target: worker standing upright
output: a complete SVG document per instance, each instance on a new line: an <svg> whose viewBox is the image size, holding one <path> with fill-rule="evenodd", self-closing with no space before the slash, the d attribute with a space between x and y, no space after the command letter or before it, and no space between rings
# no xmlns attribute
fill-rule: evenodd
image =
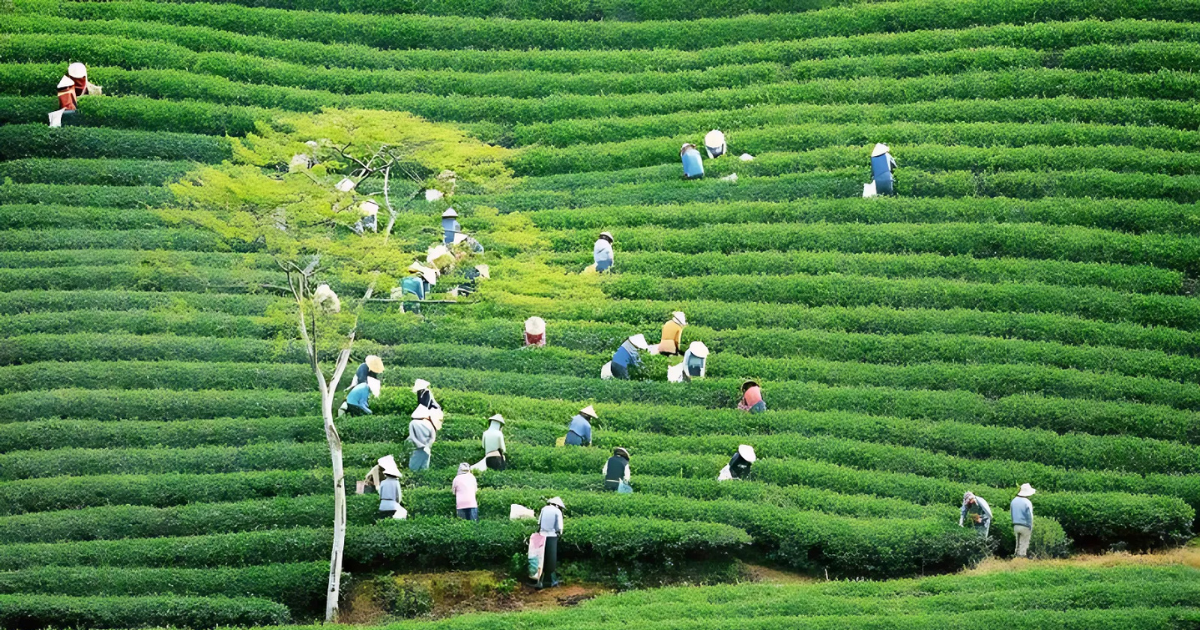
<svg viewBox="0 0 1200 630"><path fill-rule="evenodd" d="M469 464L464 462L459 465L458 472L452 484L452 490L456 500L456 514L458 518L473 521L478 521L478 508L477 495L478 485Z"/></svg>
<svg viewBox="0 0 1200 630"><path fill-rule="evenodd" d="M964 493L960 514L960 527L964 527L964 521L969 518L976 532L982 537L987 537L993 519L993 515L989 505L983 498L979 497L968 491Z"/></svg>
<svg viewBox="0 0 1200 630"><path fill-rule="evenodd" d="M560 585L556 574L558 541L564 530L564 517L562 511L566 508L561 498L555 497L548 500L539 515L539 531L545 538L545 551L543 568L536 587L541 590L546 574L550 575L550 588Z"/></svg>
<svg viewBox="0 0 1200 630"><path fill-rule="evenodd" d="M396 512L401 508L402 493L399 481L401 473L392 455L377 460L384 478L379 482L378 489L380 500L378 511L376 515L376 520L390 519L395 517Z"/></svg>
<svg viewBox="0 0 1200 630"><path fill-rule="evenodd" d="M876 194L894 195L894 171L897 165L887 145L878 142L871 153L871 164Z"/></svg>
<svg viewBox="0 0 1200 630"><path fill-rule="evenodd" d="M430 409L441 410L441 406L434 397L431 390L431 384L427 381L423 379L416 379L412 388L412 392L417 395L417 406L424 406Z"/></svg>
<svg viewBox="0 0 1200 630"><path fill-rule="evenodd" d="M1010 504L1010 509L1014 532L1015 542L1015 557L1026 558L1031 539L1033 526L1033 506L1028 497L1032 496L1037 492L1030 484L1026 483L1021 486L1017 495Z"/></svg>
<svg viewBox="0 0 1200 630"><path fill-rule="evenodd" d="M687 324L685 313L679 311L672 313L672 319L665 323L662 329L662 333L661 340L658 347L659 354L666 355L675 355L681 352L682 342L681 338L683 329Z"/></svg>
<svg viewBox="0 0 1200 630"><path fill-rule="evenodd" d="M442 412L438 409L431 409L421 404L413 413L409 428L408 440L414 445L415 449L410 457L409 464L410 470L414 471L427 470L430 466L432 445L436 440L436 436L442 425Z"/></svg>
<svg viewBox="0 0 1200 630"><path fill-rule="evenodd" d="M613 456L606 461L602 469L604 477L604 486L606 490L627 493L633 492L631 486L630 456L627 450L621 447L614 448Z"/></svg>
<svg viewBox="0 0 1200 630"><path fill-rule="evenodd" d="M614 240L612 234L606 231L601 233L594 244L593 255L595 268L597 272L604 272L613 266L614 262L614 255L613 246Z"/></svg>
<svg viewBox="0 0 1200 630"><path fill-rule="evenodd" d="M489 418L489 428L483 433L482 440L485 456L485 462L487 469L501 471L506 469L506 447L502 429L506 421L501 414L496 414Z"/></svg>
<svg viewBox="0 0 1200 630"><path fill-rule="evenodd" d="M444 244L449 245L453 245L456 234L461 233L461 226L457 220L458 214L453 208L449 208L442 214L441 223L444 235Z"/></svg>
<svg viewBox="0 0 1200 630"><path fill-rule="evenodd" d="M583 409L576 415L570 421L564 443L567 445L581 446L585 445L590 446L592 442L592 428L589 420L597 417L596 412L593 407L590 405Z"/></svg>
<svg viewBox="0 0 1200 630"><path fill-rule="evenodd" d="M752 413L760 413L766 411L766 406L762 394L760 386L755 381L750 380L743 382L742 389L742 398L738 405L738 409Z"/></svg>
<svg viewBox="0 0 1200 630"><path fill-rule="evenodd" d="M643 335L639 334L630 337L615 351L611 364L612 376L624 380L629 380L630 376L629 371L631 367L638 368L642 367L642 362L639 355L638 350L648 350L648 345Z"/></svg>

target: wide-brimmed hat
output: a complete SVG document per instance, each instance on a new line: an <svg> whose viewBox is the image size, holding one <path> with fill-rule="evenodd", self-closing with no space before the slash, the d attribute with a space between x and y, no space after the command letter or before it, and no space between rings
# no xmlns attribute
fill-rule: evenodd
<svg viewBox="0 0 1200 630"><path fill-rule="evenodd" d="M976 498L976 497L972 492L968 491L964 493L963 499L963 503L965 504L972 500Z"/></svg>
<svg viewBox="0 0 1200 630"><path fill-rule="evenodd" d="M876 157L890 152L890 148L885 144L881 143L877 143L874 147L872 152L871 157Z"/></svg>
<svg viewBox="0 0 1200 630"><path fill-rule="evenodd" d="M625 448L621 447L616 447L614 450L614 455L622 457L628 460L630 456L628 452Z"/></svg>
<svg viewBox="0 0 1200 630"><path fill-rule="evenodd" d="M87 74L86 66L80 62L70 63L67 70L67 74L69 77L77 79L82 78L86 78Z"/></svg>
<svg viewBox="0 0 1200 630"><path fill-rule="evenodd" d="M1033 495L1037 492L1030 484L1026 483L1021 486L1017 496L1022 497L1028 497Z"/></svg>
<svg viewBox="0 0 1200 630"><path fill-rule="evenodd" d="M718 148L724 144L725 144L725 135L720 130L714 129L706 134L704 141L706 147Z"/></svg>
<svg viewBox="0 0 1200 630"><path fill-rule="evenodd" d="M598 417L594 407L590 405L580 410L580 414L594 418Z"/></svg>
<svg viewBox="0 0 1200 630"><path fill-rule="evenodd" d="M384 474L390 476L397 477L397 478L401 477L401 473L393 455L388 455L378 459L377 462Z"/></svg>
<svg viewBox="0 0 1200 630"><path fill-rule="evenodd" d="M614 242L614 236L609 232L605 231L600 233L599 238L606 239L610 244Z"/></svg>
<svg viewBox="0 0 1200 630"><path fill-rule="evenodd" d="M444 413L441 409L429 409L429 419L435 428L435 430L440 431L443 425Z"/></svg>
<svg viewBox="0 0 1200 630"><path fill-rule="evenodd" d="M560 497L554 497L547 500L547 504L551 505L555 505L561 509L565 509L565 505Z"/></svg>
<svg viewBox="0 0 1200 630"><path fill-rule="evenodd" d="M696 148L694 144L688 143L684 143L681 147L680 154L682 155L689 149L695 150Z"/></svg>
<svg viewBox="0 0 1200 630"><path fill-rule="evenodd" d="M751 380L746 380L742 385L742 391L745 392L750 388L759 386L758 382Z"/></svg>
<svg viewBox="0 0 1200 630"><path fill-rule="evenodd" d="M643 349L648 349L649 346L643 334L638 334L630 337L628 339L636 348Z"/></svg>
<svg viewBox="0 0 1200 630"><path fill-rule="evenodd" d="M493 421L497 422L502 425L504 425L506 421L501 414L495 414L488 419L489 421Z"/></svg>
<svg viewBox="0 0 1200 630"><path fill-rule="evenodd" d="M534 316L529 318L525 321L525 332L532 335L539 335L545 333L546 323L541 317Z"/></svg>
<svg viewBox="0 0 1200 630"><path fill-rule="evenodd" d="M374 200L365 200L360 205L360 210L368 216L377 214L380 207Z"/></svg>
<svg viewBox="0 0 1200 630"><path fill-rule="evenodd" d="M386 369L380 357L373 355L368 355L364 360L370 371L377 373L381 373Z"/></svg>
<svg viewBox="0 0 1200 630"><path fill-rule="evenodd" d="M413 385L412 390L413 393L418 393L423 390L430 389L430 383L423 379L416 379Z"/></svg>
<svg viewBox="0 0 1200 630"><path fill-rule="evenodd" d="M692 355L701 358L707 357L709 350L703 342L695 341L689 345L688 350Z"/></svg>
<svg viewBox="0 0 1200 630"><path fill-rule="evenodd" d="M453 208L449 208L442 213L442 218L457 218L458 214Z"/></svg>
<svg viewBox="0 0 1200 630"><path fill-rule="evenodd" d="M490 267L485 264L480 264L475 267L476 270L482 278L486 279L490 279Z"/></svg>
<svg viewBox="0 0 1200 630"><path fill-rule="evenodd" d="M750 463L754 463L756 460L756 454L752 446L746 445L740 445L738 448L738 454L741 458Z"/></svg>
<svg viewBox="0 0 1200 630"><path fill-rule="evenodd" d="M418 405L418 406L411 415L411 419L428 419L431 415L432 410L428 407L424 405Z"/></svg>
<svg viewBox="0 0 1200 630"><path fill-rule="evenodd" d="M458 465L458 474L469 474L471 471L471 467L469 463L463 462Z"/></svg>
<svg viewBox="0 0 1200 630"><path fill-rule="evenodd" d="M677 311L672 313L673 320L677 322L681 325L686 326L687 324L685 312Z"/></svg>
<svg viewBox="0 0 1200 630"><path fill-rule="evenodd" d="M57 85L57 89L62 89L74 86L74 82L71 78L67 76L63 76L59 83Z"/></svg>
<svg viewBox="0 0 1200 630"><path fill-rule="evenodd" d="M465 233L456 232L453 238L452 244L456 245L460 244L465 241L469 238Z"/></svg>

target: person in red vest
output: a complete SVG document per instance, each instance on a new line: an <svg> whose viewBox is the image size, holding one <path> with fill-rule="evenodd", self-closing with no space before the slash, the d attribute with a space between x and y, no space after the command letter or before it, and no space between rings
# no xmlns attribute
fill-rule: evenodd
<svg viewBox="0 0 1200 630"><path fill-rule="evenodd" d="M57 95L61 109L49 113L49 126L54 127L60 127L65 123L69 125L78 124L77 97L74 90L74 81L65 75L57 85Z"/></svg>
<svg viewBox="0 0 1200 630"><path fill-rule="evenodd" d="M69 65L68 70L68 77L74 82L74 89L76 96L91 95L102 95L102 87L88 82L86 66L82 63L76 62Z"/></svg>

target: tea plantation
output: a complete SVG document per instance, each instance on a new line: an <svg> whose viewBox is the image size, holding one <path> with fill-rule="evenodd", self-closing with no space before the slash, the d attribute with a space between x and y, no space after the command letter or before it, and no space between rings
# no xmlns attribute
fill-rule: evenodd
<svg viewBox="0 0 1200 630"><path fill-rule="evenodd" d="M413 379L427 379L447 413L427 471L403 474L406 521L375 523L377 495L349 496L346 581L395 572L491 568L508 576L535 525L508 519L509 507L561 495L568 509L560 556L567 579L627 586L730 581L745 562L836 580L812 585L748 584L628 592L564 611L448 619L437 628L598 628L640 618L659 628L1196 627L1200 574L1187 566L1053 567L978 575L944 575L1015 550L1007 505L1023 482L1037 487L1032 555L1045 559L1085 551L1165 549L1191 540L1200 503L1200 219L1200 0L477 0L230 0L218 2L11 0L0 14L0 628L256 627L322 619L332 535L332 474L315 383L275 261L225 234L168 220L179 178L237 157L241 139L287 117L333 108L411 113L501 148L513 182L499 191L465 184L439 202L405 202L395 226L398 247L422 258L449 206L485 248L492 277L454 304L442 282L417 310L385 298L404 268L392 269L360 316L350 369L371 353L387 364L373 415L338 420L351 483L387 453L405 461ZM667 383L668 358L650 355L632 381L599 379L601 368L630 334L657 335L674 310L688 314L683 340L710 348L706 379ZM508 470L479 475L480 523L456 520L450 484L460 463L481 460L480 435L495 412L507 417ZM81 126L47 127L56 85L70 61L82 61L105 95L80 98ZM704 162L705 179L682 180L678 148L717 127L726 133L731 154ZM861 198L874 143L888 143L898 163L896 197ZM634 494L605 493L600 469L616 446L631 451ZM598 410L593 448L555 447L572 415L589 403ZM996 513L989 540L957 524L966 490L986 499ZM616 264L608 274L584 273L599 232L613 233ZM749 480L715 480L740 443L759 455ZM751 415L736 409L744 379L761 382L769 411ZM523 321L534 315L547 320L547 347L522 349ZM343 296L362 293L362 279L333 273L322 279Z"/></svg>

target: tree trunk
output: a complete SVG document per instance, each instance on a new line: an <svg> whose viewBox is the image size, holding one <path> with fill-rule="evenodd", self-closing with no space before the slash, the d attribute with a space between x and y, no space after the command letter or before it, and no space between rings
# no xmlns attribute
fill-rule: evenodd
<svg viewBox="0 0 1200 630"><path fill-rule="evenodd" d="M334 424L332 407L333 399L333 388L326 388L322 393L322 411L327 439L330 448L335 500L334 527L326 608L326 622L336 622L339 610L338 606L340 597L340 581L347 524L347 505L343 461L342 442Z"/></svg>

